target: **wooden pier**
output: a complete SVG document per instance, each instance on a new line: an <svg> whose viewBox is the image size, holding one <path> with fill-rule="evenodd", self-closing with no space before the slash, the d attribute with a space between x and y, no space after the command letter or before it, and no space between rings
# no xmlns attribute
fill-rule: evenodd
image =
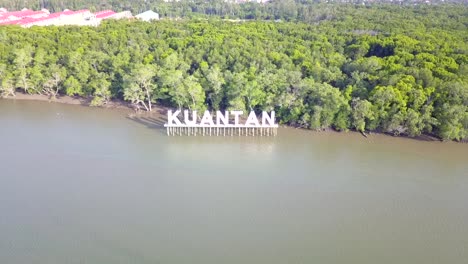
<svg viewBox="0 0 468 264"><path fill-rule="evenodd" d="M167 136L276 136L277 132L278 126L274 127L266 126L255 127L235 126L230 127L222 126L183 126L185 125L180 126L174 125L170 126L166 124L165 126L167 131Z"/></svg>

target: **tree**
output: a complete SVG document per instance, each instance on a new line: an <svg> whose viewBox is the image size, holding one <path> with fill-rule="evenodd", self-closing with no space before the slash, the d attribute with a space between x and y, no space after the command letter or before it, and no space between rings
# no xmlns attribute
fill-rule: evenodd
<svg viewBox="0 0 468 264"><path fill-rule="evenodd" d="M460 140L464 138L468 137L468 107L459 105L452 106L446 103L441 106L438 120L441 123L438 129L438 132L442 139L449 140Z"/></svg>
<svg viewBox="0 0 468 264"><path fill-rule="evenodd" d="M205 90L207 94L211 107L215 110L219 110L221 108L221 104L223 97L223 85L226 83L219 68L215 66L203 70L205 78L206 78L207 82Z"/></svg>
<svg viewBox="0 0 468 264"><path fill-rule="evenodd" d="M111 97L110 87L111 83L107 79L108 77L103 73L99 73L97 77L93 79L94 80L89 83L89 85L94 91L93 95L94 97L92 101L91 102L91 106L101 106L105 104L107 104Z"/></svg>
<svg viewBox="0 0 468 264"><path fill-rule="evenodd" d="M46 80L43 86L43 92L48 95L54 99L56 99L57 95L58 95L62 85L62 83L66 75L66 71L65 68L63 68L56 64L53 64L49 67L50 75Z"/></svg>
<svg viewBox="0 0 468 264"><path fill-rule="evenodd" d="M204 102L205 104L205 94L203 89L201 85L199 84L194 76L190 76L186 78L185 78L183 82L183 86L185 91L187 92L191 99L191 103L187 106L192 110L197 110L201 113L206 108Z"/></svg>
<svg viewBox="0 0 468 264"><path fill-rule="evenodd" d="M467 138L468 47L466 41L465 6L452 6L446 5L428 6L366 5L342 5L335 3L321 4L315 1L274 1L265 4L249 3L241 5L222 1L184 1L163 3L159 1L136 1L122 6L120 1L108 1L100 6L97 0L83 0L72 3L76 8L94 5L98 9L112 6L117 9L130 8L134 11L155 8L168 15L191 18L177 21L161 21L156 24L121 20L104 22L98 27L32 27L26 29L14 26L0 26L0 63L6 67L1 78L0 94L12 96L18 88L27 93L45 93L53 97L63 94L93 98L93 104L102 105L112 98L130 101L150 111L156 101L171 107L218 110L275 110L278 122L306 128L346 130L351 127L361 131L371 130L416 136L422 133L433 133L441 138L460 140ZM259 19L242 23L219 19L197 19L204 15ZM63 8L70 0L44 2L52 11ZM0 0L7 7L18 5L19 1ZM25 0L24 4L39 7L37 2Z"/></svg>
<svg viewBox="0 0 468 264"><path fill-rule="evenodd" d="M136 67L131 70L130 74L124 77L124 99L130 101L135 104L142 104L147 111L152 111L152 103L154 92L156 86L153 78L155 77L156 73L156 68L151 65L144 65L140 64L135 66Z"/></svg>
<svg viewBox="0 0 468 264"><path fill-rule="evenodd" d="M16 78L16 86L23 89L27 93L31 92L29 89L31 85L29 78L28 69L32 61L32 47L28 46L24 48L19 49L14 52L14 61L13 61L15 69L14 73Z"/></svg>
<svg viewBox="0 0 468 264"><path fill-rule="evenodd" d="M400 132L405 132L402 129L402 123L404 119L403 115L407 114L406 113L406 102L403 96L400 91L393 86L377 86L373 91L370 97L370 101L373 105L374 119L370 122L368 126L372 130L380 128L387 132L394 132L394 130L398 130Z"/></svg>
<svg viewBox="0 0 468 264"><path fill-rule="evenodd" d="M372 105L369 101L365 100L362 100L358 98L354 98L352 102L352 124L355 129L362 132L365 130L366 126L366 121L369 120L373 120L374 118L374 114L372 111Z"/></svg>
<svg viewBox="0 0 468 264"><path fill-rule="evenodd" d="M226 86L227 90L226 95L226 101L227 109L245 111L245 106L246 106L244 98L245 92L245 86L246 82L245 73L236 73L232 74L226 74Z"/></svg>
<svg viewBox="0 0 468 264"><path fill-rule="evenodd" d="M313 129L322 129L330 127L335 124L336 119L337 115L341 110L345 111L346 108L343 108L347 103L344 97L338 89L324 83L310 83L309 93L307 95L309 107L311 114L311 123L310 127ZM340 128L345 129L341 126L340 124Z"/></svg>
<svg viewBox="0 0 468 264"><path fill-rule="evenodd" d="M250 111L254 110L257 106L262 105L265 97L264 87L261 87L261 83L258 82L257 78L256 67L250 67L247 74L246 79L247 77L247 82L244 87L245 91L245 96L246 106Z"/></svg>
<svg viewBox="0 0 468 264"><path fill-rule="evenodd" d="M72 76L69 76L64 83L65 90L67 95L69 96L73 96L77 95L78 96L83 96L84 94L82 87L79 81L74 78L76 77Z"/></svg>
<svg viewBox="0 0 468 264"><path fill-rule="evenodd" d="M458 82L450 82L442 85L437 89L438 98L436 102L435 115L439 124L437 131L440 137L447 140L460 140L468 137L468 86L466 83Z"/></svg>
<svg viewBox="0 0 468 264"><path fill-rule="evenodd" d="M180 109L185 105L187 105L188 101L187 94L183 85L183 72L179 70L167 70L163 69L161 72L159 82L161 86L167 90L172 102Z"/></svg>
<svg viewBox="0 0 468 264"><path fill-rule="evenodd" d="M0 97L6 97L11 96L15 97L15 88L14 84L13 79L10 73L6 71L7 67L3 64L0 64Z"/></svg>

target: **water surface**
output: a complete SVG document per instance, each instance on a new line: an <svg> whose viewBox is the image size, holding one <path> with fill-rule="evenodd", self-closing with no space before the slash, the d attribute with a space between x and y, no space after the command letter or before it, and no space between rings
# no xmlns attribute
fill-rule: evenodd
<svg viewBox="0 0 468 264"><path fill-rule="evenodd" d="M0 263L22 264L27 263L142 263L204 263L468 263L468 144L429 142L375 135L366 138L354 133L316 133L294 129L280 129L278 137L169 137L151 120L134 121L119 111L42 102L0 100Z"/></svg>

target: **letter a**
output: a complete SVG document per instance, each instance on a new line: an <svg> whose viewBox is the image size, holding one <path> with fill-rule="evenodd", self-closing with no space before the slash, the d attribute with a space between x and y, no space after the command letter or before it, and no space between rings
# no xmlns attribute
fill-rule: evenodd
<svg viewBox="0 0 468 264"><path fill-rule="evenodd" d="M179 126L183 125L182 124L178 118L177 116L179 115L180 111L180 110L175 111L173 115L172 110L169 110L168 113L168 123L170 126L174 125L173 122L175 122L175 125Z"/></svg>
<svg viewBox="0 0 468 264"><path fill-rule="evenodd" d="M214 126L213 118L212 117L209 111L207 109L204 113L204 114L200 123L200 125L207 125Z"/></svg>
<svg viewBox="0 0 468 264"><path fill-rule="evenodd" d="M258 128L259 124L259 123L254 111L251 111L246 121L245 126L257 126Z"/></svg>

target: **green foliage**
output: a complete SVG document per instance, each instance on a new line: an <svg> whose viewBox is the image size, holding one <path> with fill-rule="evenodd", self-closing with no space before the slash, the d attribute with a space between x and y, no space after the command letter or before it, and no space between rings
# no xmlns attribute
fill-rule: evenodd
<svg viewBox="0 0 468 264"><path fill-rule="evenodd" d="M417 136L423 133L431 133L448 140L460 140L468 138L468 8L462 5L406 6L375 4L369 5L315 4L310 1L276 1L263 5L253 3L241 5L216 1L217 5L208 7L213 1L204 1L164 3L159 1L135 1L130 5L117 1L105 2L88 0L75 4L78 9L85 3L93 3L96 9L113 7L117 10L131 8L134 13L153 6L164 17L186 17L179 20L163 20L150 23L135 21L105 21L98 27L35 27L24 29L14 26L0 26L0 94L12 97L17 89L29 93L47 94L53 97L63 94L93 98L92 105L102 105L113 98L124 99L150 111L153 103L196 110L275 110L281 123L319 130L330 128L338 130L375 130L390 133ZM46 1L53 11L62 8L61 1ZM221 18L256 19L245 21L232 21ZM207 19L200 16L214 16Z"/></svg>
<svg viewBox="0 0 468 264"><path fill-rule="evenodd" d="M11 73L7 72L7 68L5 64L0 64L0 97L15 96L15 88L13 80Z"/></svg>
<svg viewBox="0 0 468 264"><path fill-rule="evenodd" d="M358 98L354 98L352 102L352 124L355 129L362 132L364 131L366 127L366 123L374 119L374 111L372 111L372 103L366 100L362 100Z"/></svg>
<svg viewBox="0 0 468 264"><path fill-rule="evenodd" d="M146 110L151 111L151 105L154 99L153 97L156 87L154 82L154 78L156 73L156 69L153 65L135 64L133 69L131 69L129 74L125 75L124 80L124 99L130 101L135 104L142 104ZM104 89L107 95L108 89ZM101 91L102 89L95 91ZM109 96L110 98L110 91Z"/></svg>
<svg viewBox="0 0 468 264"><path fill-rule="evenodd" d="M76 80L74 76L69 76L65 82L64 81L64 86L66 90L66 95L71 96L76 96L74 95L83 96L84 94L80 82L77 80Z"/></svg>

